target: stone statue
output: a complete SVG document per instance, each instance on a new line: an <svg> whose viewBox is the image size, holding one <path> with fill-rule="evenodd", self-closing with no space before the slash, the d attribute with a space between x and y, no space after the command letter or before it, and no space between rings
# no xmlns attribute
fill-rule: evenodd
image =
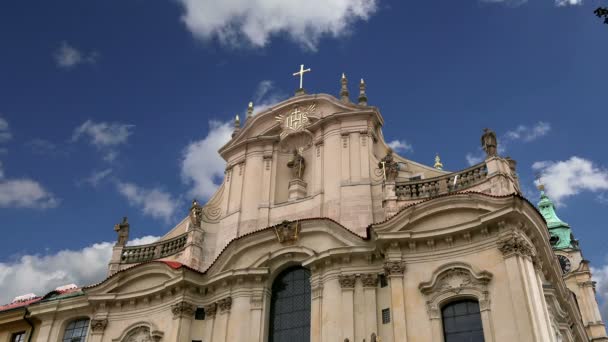
<svg viewBox="0 0 608 342"><path fill-rule="evenodd" d="M191 206L189 215L192 228L193 227L199 228L201 227L202 219L202 208L196 199L194 199Z"/></svg>
<svg viewBox="0 0 608 342"><path fill-rule="evenodd" d="M393 152L392 148L389 148L385 157L384 156L378 164L378 166L383 172L385 180L389 181L393 181L397 178L399 169L398 163L394 160L393 156Z"/></svg>
<svg viewBox="0 0 608 342"><path fill-rule="evenodd" d="M292 169L292 173L293 179L296 179L303 180L303 176L305 168L305 160L300 150L294 148L293 153L293 159L288 162L287 166Z"/></svg>
<svg viewBox="0 0 608 342"><path fill-rule="evenodd" d="M118 238L117 242L114 246L125 246L128 240L129 233L129 229L130 225L129 225L127 217L123 217L123 219L121 223L117 224L114 226L114 230L118 233Z"/></svg>
<svg viewBox="0 0 608 342"><path fill-rule="evenodd" d="M376 334L374 333L372 333L370 337L370 341L373 342L377 342Z"/></svg>
<svg viewBox="0 0 608 342"><path fill-rule="evenodd" d="M492 157L497 156L497 140L495 132L490 129L486 128L484 128L484 133L481 138L481 143L482 147L486 153L487 157Z"/></svg>

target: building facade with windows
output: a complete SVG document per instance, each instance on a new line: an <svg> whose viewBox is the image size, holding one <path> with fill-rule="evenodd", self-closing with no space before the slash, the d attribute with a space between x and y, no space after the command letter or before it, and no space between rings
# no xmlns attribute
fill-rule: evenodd
<svg viewBox="0 0 608 342"><path fill-rule="evenodd" d="M390 341L427 342L608 341L595 296L590 270L568 225L557 217L552 201L542 192L538 208L522 196L514 160L497 155L496 134L486 129L481 139L486 156L485 161L459 172L445 171L438 158L433 168L399 156L388 147L382 135L383 119L378 108L368 105L363 80L359 85L359 98L353 103L349 97L346 77L342 78L339 98L324 94L308 95L300 88L295 96L254 115L251 104L242 126L237 116L232 139L218 151L228 164L221 186L206 203L193 202L187 216L155 244L126 247L131 226L126 218L115 226L118 237L108 269L108 277L98 284L58 289L42 297L26 296L0 308L0 341L138 342L149 341L211 342Z"/></svg>

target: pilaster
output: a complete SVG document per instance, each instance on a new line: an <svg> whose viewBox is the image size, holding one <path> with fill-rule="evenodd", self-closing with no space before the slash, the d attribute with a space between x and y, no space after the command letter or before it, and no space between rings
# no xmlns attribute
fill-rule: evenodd
<svg viewBox="0 0 608 342"><path fill-rule="evenodd" d="M389 278L391 298L391 319L395 341L407 341L407 335L405 309L404 275L405 269L405 263L400 260L390 260L385 262L384 266L385 272Z"/></svg>
<svg viewBox="0 0 608 342"><path fill-rule="evenodd" d="M170 337L170 341L183 342L189 342L190 338L190 328L195 311L196 307L192 304L184 301L172 305L171 309L173 316L173 320L172 329Z"/></svg>
<svg viewBox="0 0 608 342"><path fill-rule="evenodd" d="M377 311L378 311L376 296L377 296L377 291L378 275L374 273L361 274L362 285L363 284L365 321L365 326L364 337L368 334L374 333L378 333Z"/></svg>
<svg viewBox="0 0 608 342"><path fill-rule="evenodd" d="M90 336L88 339L89 342L101 342L105 331L108 324L108 320L105 318L95 318L97 319L92 319L90 322Z"/></svg>
<svg viewBox="0 0 608 342"><path fill-rule="evenodd" d="M356 279L356 275L352 274L353 275L340 275L338 279L340 286L342 290L342 310L341 314L342 320L342 339L354 340L354 318L355 313L354 306L354 294Z"/></svg>
<svg viewBox="0 0 608 342"><path fill-rule="evenodd" d="M205 341L211 341L213 336L215 317L216 317L217 307L216 303L212 303L212 304L204 306L205 316L204 342Z"/></svg>

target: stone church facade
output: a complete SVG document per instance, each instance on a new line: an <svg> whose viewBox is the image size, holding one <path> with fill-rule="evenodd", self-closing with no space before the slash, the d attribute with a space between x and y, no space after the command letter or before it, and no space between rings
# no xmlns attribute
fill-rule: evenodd
<svg viewBox="0 0 608 342"><path fill-rule="evenodd" d="M25 341L137 342L150 341L208 342L393 341L423 342L480 341L490 342L539 341L608 341L598 306L589 267L567 223L558 219L552 202L542 191L538 209L521 195L515 160L498 156L496 134L486 129L481 137L486 160L459 172L444 171L438 158L433 168L394 154L384 140L381 128L385 123L378 108L368 105L362 79L357 102L350 101L346 79L343 75L339 98L324 94L308 95L300 88L295 96L255 115L251 103L243 125L237 116L232 139L218 151L227 163L222 185L206 203L193 202L186 217L155 244L127 247L130 225L126 218L115 226L118 237L108 269L108 278L97 284L59 288L44 296L24 296L0 308L0 342Z"/></svg>

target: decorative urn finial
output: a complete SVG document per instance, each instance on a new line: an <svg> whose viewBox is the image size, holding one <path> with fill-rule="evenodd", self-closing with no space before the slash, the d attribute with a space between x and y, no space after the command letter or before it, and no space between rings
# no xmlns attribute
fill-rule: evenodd
<svg viewBox="0 0 608 342"><path fill-rule="evenodd" d="M364 78L361 78L359 87L360 91L358 99L358 104L360 105L367 106L367 102L368 100L366 94L366 85L363 79Z"/></svg>
<svg viewBox="0 0 608 342"><path fill-rule="evenodd" d="M441 162L439 154L436 154L435 159L435 161L434 168L439 170L443 170L443 164Z"/></svg>
<svg viewBox="0 0 608 342"><path fill-rule="evenodd" d="M238 113L235 117L234 124L234 130L232 134L233 139L240 130L240 119Z"/></svg>
<svg viewBox="0 0 608 342"><path fill-rule="evenodd" d="M247 119L251 118L253 115L254 106L253 108L253 102L249 102L247 112Z"/></svg>
<svg viewBox="0 0 608 342"><path fill-rule="evenodd" d="M349 98L349 92L347 87L347 83L348 81L344 73L342 73L341 82L341 86L340 95L341 101L347 103L350 101Z"/></svg>

